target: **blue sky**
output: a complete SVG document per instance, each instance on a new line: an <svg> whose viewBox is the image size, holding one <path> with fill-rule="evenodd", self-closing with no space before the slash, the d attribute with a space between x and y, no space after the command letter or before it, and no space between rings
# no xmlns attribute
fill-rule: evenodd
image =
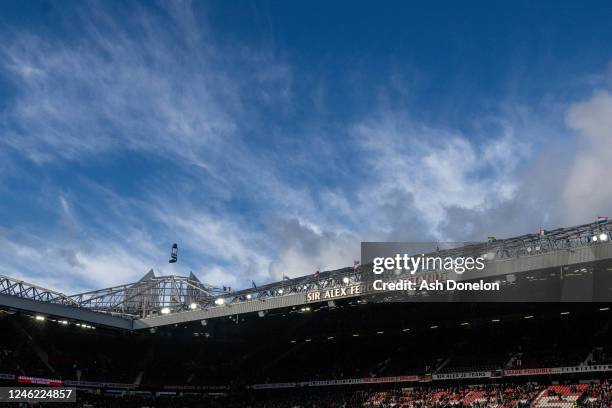
<svg viewBox="0 0 612 408"><path fill-rule="evenodd" d="M0 3L0 254L0 272L69 292L134 281L152 267L161 273L187 274L190 269L208 283L237 287L353 264L363 240L459 241L508 236L593 220L598 215L611 215L612 187L606 181L612 173L612 5L608 2L383 2L271 2L267 1L169 2L14 2ZM166 263L171 243L180 243L179 264Z"/></svg>

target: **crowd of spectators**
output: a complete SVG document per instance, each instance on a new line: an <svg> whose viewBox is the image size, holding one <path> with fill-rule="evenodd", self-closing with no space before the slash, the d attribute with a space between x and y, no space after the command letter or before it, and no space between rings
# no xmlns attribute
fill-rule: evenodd
<svg viewBox="0 0 612 408"><path fill-rule="evenodd" d="M387 389L357 388L330 388L326 387L283 390L252 391L230 394L167 396L128 395L118 396L79 391L77 403L68 404L54 403L48 405L57 408L195 408L203 407L212 408L378 408L520 408L537 407L538 395L549 395L552 391L541 384L530 383L519 385L500 384L492 385L445 387L433 386ZM584 391L574 405L578 408L608 408L612 406L612 386L607 382L590 384L587 388L569 385L574 390L579 389ZM0 403L0 408L11 407Z"/></svg>
<svg viewBox="0 0 612 408"><path fill-rule="evenodd" d="M601 384L594 384L590 385L586 392L586 396L585 400L582 405L583 407L588 408L607 408L612 407L612 384L607 381Z"/></svg>

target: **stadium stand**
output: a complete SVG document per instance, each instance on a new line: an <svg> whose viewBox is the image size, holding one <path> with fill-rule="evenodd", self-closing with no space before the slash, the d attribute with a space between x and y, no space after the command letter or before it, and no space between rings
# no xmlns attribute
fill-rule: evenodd
<svg viewBox="0 0 612 408"><path fill-rule="evenodd" d="M520 408L529 406L567 408L578 406L593 408L609 407L612 391L607 383L612 367L597 365L607 361L611 314L608 308L597 304L543 304L534 309L533 305L469 304L358 304L338 302L337 307L315 309L308 313L281 312L263 317L210 321L206 327L199 324L176 325L154 333L124 331L99 327L95 329L64 325L50 319L40 321L25 313L6 311L0 314L0 333L11 335L0 335L0 378L3 385L14 384L22 376L46 378L79 387L79 405L95 407L194 407L198 406L249 407L473 407Z"/></svg>

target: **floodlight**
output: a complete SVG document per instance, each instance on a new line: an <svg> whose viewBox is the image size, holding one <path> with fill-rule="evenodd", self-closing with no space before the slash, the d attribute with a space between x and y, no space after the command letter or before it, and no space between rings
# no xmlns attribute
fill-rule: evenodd
<svg viewBox="0 0 612 408"><path fill-rule="evenodd" d="M607 241L608 239L608 235L605 233L601 233L599 236L599 240L603 242Z"/></svg>
<svg viewBox="0 0 612 408"><path fill-rule="evenodd" d="M198 308L198 304L196 303L191 303L189 307L192 310L194 310Z"/></svg>
<svg viewBox="0 0 612 408"><path fill-rule="evenodd" d="M225 303L225 299L221 298L217 298L215 301L215 304L218 306L220 306L224 304Z"/></svg>
<svg viewBox="0 0 612 408"><path fill-rule="evenodd" d="M247 294L246 297L247 300L251 300L252 299L252 295L251 294Z"/></svg>
<svg viewBox="0 0 612 408"><path fill-rule="evenodd" d="M45 317L41 315L36 315L35 318L35 320L40 321L44 321L45 319Z"/></svg>
<svg viewBox="0 0 612 408"><path fill-rule="evenodd" d="M348 277L343 277L342 281L344 284L348 284L350 281Z"/></svg>
<svg viewBox="0 0 612 408"><path fill-rule="evenodd" d="M160 314L168 314L171 312L170 308L166 307L165 307L163 308L162 308L160 312L162 313Z"/></svg>

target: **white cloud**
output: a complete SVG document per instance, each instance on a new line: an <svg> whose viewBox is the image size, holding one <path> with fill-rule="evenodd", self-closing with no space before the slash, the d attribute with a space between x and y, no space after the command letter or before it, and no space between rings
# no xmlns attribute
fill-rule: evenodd
<svg viewBox="0 0 612 408"><path fill-rule="evenodd" d="M372 206L382 206L386 203L395 203L398 198L404 200L405 212L416 211L433 237L444 239L444 233L439 229L447 217L447 209L454 208L483 212L505 201L513 199L517 186L514 173L518 165L525 157L526 145L508 133L500 136L487 138L479 144L457 132L414 125L405 119L394 115L385 115L381 118L358 125L355 129L355 136L363 146L365 161L372 170L366 186L368 198L374 205L365 205L369 209L365 213L374 213ZM385 228L384 220L378 219L379 226ZM428 231L420 231L426 237ZM387 220L388 225L394 221Z"/></svg>
<svg viewBox="0 0 612 408"><path fill-rule="evenodd" d="M250 114L250 105L258 103L262 99L287 101L291 72L264 54L246 50L227 52L216 45L204 26L195 23L188 5L179 13L171 9L167 15L155 16L141 10L126 12L123 17L130 27L130 34L100 8L87 9L79 25L83 29L70 39L7 33L0 47L2 74L15 89L16 97L0 121L0 128L4 136L0 142L13 148L39 164L60 159L85 160L93 155L116 151L139 151L163 157L173 157L210 171L209 161L216 155L225 153L225 147L240 143L236 138L237 123Z"/></svg>
<svg viewBox="0 0 612 408"><path fill-rule="evenodd" d="M568 222L575 223L588 222L595 219L597 215L607 215L611 209L612 197L612 184L608 182L612 171L612 163L610 159L612 155L612 95L606 91L598 91L590 99L573 104L568 111L566 119L568 126L576 131L580 138L577 152L570 171L564 190L565 217Z"/></svg>
<svg viewBox="0 0 612 408"><path fill-rule="evenodd" d="M276 280L281 280L283 276L295 277L312 274L318 270L337 269L352 264L352 260L359 259L360 255L360 238L353 233L346 231L342 232L336 231L329 227L316 226L297 219L279 220L273 232L272 236L278 244L278 255L271 264L271 275Z"/></svg>

